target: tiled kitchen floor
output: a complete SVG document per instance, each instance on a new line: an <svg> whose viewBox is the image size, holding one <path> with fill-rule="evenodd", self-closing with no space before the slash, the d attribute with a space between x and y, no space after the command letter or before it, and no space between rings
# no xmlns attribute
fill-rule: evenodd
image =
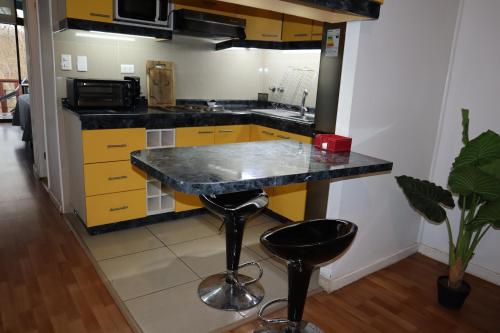
<svg viewBox="0 0 500 333"><path fill-rule="evenodd" d="M241 312L229 312L212 309L201 302L197 295L197 288L202 278L225 270L225 243L224 234L219 234L220 219L208 214L132 229L93 236L88 235L81 223L74 217L68 218L71 225L97 263L98 267L104 274L138 326L146 333L182 332L191 333L204 333L224 330L256 316L259 306L253 309ZM247 223L244 236L241 263L248 261L259 261L265 270L261 282L267 292L264 301L287 296L287 279L286 266L267 252L259 243L259 237L266 230L280 224L267 215L260 215ZM311 280L310 291L318 289L318 270ZM250 267L240 271L250 276L256 276L255 268Z"/></svg>

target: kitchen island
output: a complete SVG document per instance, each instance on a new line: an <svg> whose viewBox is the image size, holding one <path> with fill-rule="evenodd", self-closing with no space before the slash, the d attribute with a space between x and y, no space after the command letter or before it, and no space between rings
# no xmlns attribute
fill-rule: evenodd
<svg viewBox="0 0 500 333"><path fill-rule="evenodd" d="M193 147L134 151L131 155L131 163L148 174L178 191L191 194L205 195L231 193L311 181L361 176L392 170L392 163L384 160L353 152L334 153L321 150L316 148L312 145L292 140L281 140Z"/></svg>

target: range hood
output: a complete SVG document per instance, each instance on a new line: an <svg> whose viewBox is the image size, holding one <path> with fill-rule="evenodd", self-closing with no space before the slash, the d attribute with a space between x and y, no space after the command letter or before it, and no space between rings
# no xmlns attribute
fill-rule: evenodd
<svg viewBox="0 0 500 333"><path fill-rule="evenodd" d="M184 9L174 10L174 32L181 34L199 37L210 38L230 38L245 39L246 37L245 30L246 20L228 16L207 13Z"/></svg>

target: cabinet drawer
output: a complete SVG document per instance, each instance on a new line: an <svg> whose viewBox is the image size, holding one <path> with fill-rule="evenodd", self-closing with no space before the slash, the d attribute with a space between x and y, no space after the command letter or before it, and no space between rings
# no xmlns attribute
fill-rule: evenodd
<svg viewBox="0 0 500 333"><path fill-rule="evenodd" d="M215 132L215 126L203 126L201 127L194 127L176 128L176 147L185 147L196 146L209 145L214 144Z"/></svg>
<svg viewBox="0 0 500 333"><path fill-rule="evenodd" d="M146 134L144 128L132 128L130 129L91 130L86 130L82 131L83 150L83 157L84 163L93 163L100 162L121 161L130 160L130 154L132 151L144 149L146 145Z"/></svg>
<svg viewBox="0 0 500 333"><path fill-rule="evenodd" d="M277 140L277 130L258 125L252 125L250 137L251 142L252 141L260 141Z"/></svg>
<svg viewBox="0 0 500 333"><path fill-rule="evenodd" d="M237 143L242 142L248 142L250 139L250 125L231 125L229 126L219 126L215 127L215 144Z"/></svg>
<svg viewBox="0 0 500 333"><path fill-rule="evenodd" d="M141 189L145 189L146 185L146 176L144 172L135 167L128 161L119 161L117 162L113 162L89 164L84 165L85 191L85 196L90 196L118 192Z"/></svg>
<svg viewBox="0 0 500 333"><path fill-rule="evenodd" d="M87 221L87 227L95 226L133 219L141 218L146 216L146 189L138 190L123 192L99 195L86 198Z"/></svg>
<svg viewBox="0 0 500 333"><path fill-rule="evenodd" d="M113 0L66 0L66 13L68 17L86 20L105 22L113 22Z"/></svg>

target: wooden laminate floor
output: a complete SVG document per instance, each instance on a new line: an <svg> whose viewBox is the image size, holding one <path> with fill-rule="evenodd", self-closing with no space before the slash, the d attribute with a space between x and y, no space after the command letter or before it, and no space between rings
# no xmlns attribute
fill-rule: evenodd
<svg viewBox="0 0 500 333"><path fill-rule="evenodd" d="M0 126L0 332L65 332L131 332L130 328L87 257L53 204L41 183L33 177L19 128L3 122Z"/></svg>
<svg viewBox="0 0 500 333"><path fill-rule="evenodd" d="M30 173L31 163L27 161L19 130L8 124L0 124L0 332L132 332L87 257L52 203L42 185ZM420 255L415 255L331 294L321 293L308 299L305 312L305 319L317 323L326 333L343 332L500 332L500 287L470 276L466 278L472 286L472 293L461 312L442 309L436 302L435 289L436 276L447 272L444 265ZM230 331L232 333L250 333L259 323L255 321ZM199 332L170 332L166 329L165 333L203 333Z"/></svg>
<svg viewBox="0 0 500 333"><path fill-rule="evenodd" d="M466 276L466 280L472 285L472 292L461 311L446 310L436 303L436 277L446 273L446 266L419 254L416 254L397 263L330 294L320 293L308 298L306 305L304 319L315 323L326 332L434 332L439 333L464 332L487 332L496 333L500 332L500 287L471 276ZM256 321L231 331L230 333L250 333L260 324ZM286 317L284 310L272 315L272 317Z"/></svg>

